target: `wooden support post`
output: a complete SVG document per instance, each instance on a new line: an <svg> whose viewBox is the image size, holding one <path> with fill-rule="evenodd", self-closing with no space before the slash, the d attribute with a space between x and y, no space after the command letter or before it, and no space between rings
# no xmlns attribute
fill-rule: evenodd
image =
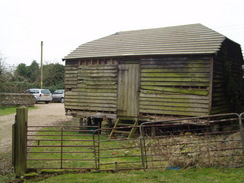
<svg viewBox="0 0 244 183"><path fill-rule="evenodd" d="M19 107L16 109L15 124L14 123L12 127L13 127L12 152L12 158L14 169L17 178L25 174L26 173L27 157L27 129L28 113L28 109L25 107Z"/></svg>

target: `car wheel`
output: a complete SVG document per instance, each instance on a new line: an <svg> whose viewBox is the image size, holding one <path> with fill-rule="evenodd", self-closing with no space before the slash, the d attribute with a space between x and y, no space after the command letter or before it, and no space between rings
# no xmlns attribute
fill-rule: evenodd
<svg viewBox="0 0 244 183"><path fill-rule="evenodd" d="M63 103L64 103L64 98L61 98L60 102Z"/></svg>
<svg viewBox="0 0 244 183"><path fill-rule="evenodd" d="M48 104L50 102L47 101L44 103Z"/></svg>

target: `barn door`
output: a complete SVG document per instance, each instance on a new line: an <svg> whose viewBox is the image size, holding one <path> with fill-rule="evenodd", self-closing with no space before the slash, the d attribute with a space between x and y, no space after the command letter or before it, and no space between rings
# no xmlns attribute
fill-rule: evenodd
<svg viewBox="0 0 244 183"><path fill-rule="evenodd" d="M138 64L121 64L120 66L119 64L118 84L118 100L117 113L118 117L123 117L121 116L128 117L138 117L139 111L139 86L140 80L140 65Z"/></svg>

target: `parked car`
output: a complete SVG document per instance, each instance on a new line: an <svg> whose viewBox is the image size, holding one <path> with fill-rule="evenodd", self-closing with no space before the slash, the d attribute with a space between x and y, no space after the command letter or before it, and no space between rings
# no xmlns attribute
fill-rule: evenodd
<svg viewBox="0 0 244 183"><path fill-rule="evenodd" d="M54 91L52 96L53 100L53 102L59 102L64 103L64 89L59 89L61 90L56 90Z"/></svg>
<svg viewBox="0 0 244 183"><path fill-rule="evenodd" d="M35 88L33 89L29 89L24 92L27 93L33 94L33 95L35 99L35 103L42 102L44 102L48 104L48 103L52 101L52 93L47 89L39 89Z"/></svg>

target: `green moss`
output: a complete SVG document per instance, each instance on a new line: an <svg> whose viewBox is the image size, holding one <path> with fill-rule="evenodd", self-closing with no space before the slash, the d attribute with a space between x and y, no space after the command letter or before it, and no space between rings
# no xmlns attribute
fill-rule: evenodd
<svg viewBox="0 0 244 183"><path fill-rule="evenodd" d="M24 178L27 179L33 178L38 176L39 174L35 172L30 172L32 173L28 173L24 175Z"/></svg>
<svg viewBox="0 0 244 183"><path fill-rule="evenodd" d="M141 87L142 89L149 90L161 91L166 92L178 93L187 94L197 95L201 95L205 96L208 95L209 91L207 90L201 90L185 89L179 88L169 87L165 87L149 86L145 86Z"/></svg>
<svg viewBox="0 0 244 183"><path fill-rule="evenodd" d="M62 169L50 169L52 170L46 169L44 169L40 171L40 174L50 174L59 173L63 173L66 171Z"/></svg>
<svg viewBox="0 0 244 183"><path fill-rule="evenodd" d="M180 78L178 77L182 78L180 77L185 78L194 78L192 77L199 78L209 78L209 73L175 73L171 72L173 73L141 73L141 76L144 77L165 77Z"/></svg>

